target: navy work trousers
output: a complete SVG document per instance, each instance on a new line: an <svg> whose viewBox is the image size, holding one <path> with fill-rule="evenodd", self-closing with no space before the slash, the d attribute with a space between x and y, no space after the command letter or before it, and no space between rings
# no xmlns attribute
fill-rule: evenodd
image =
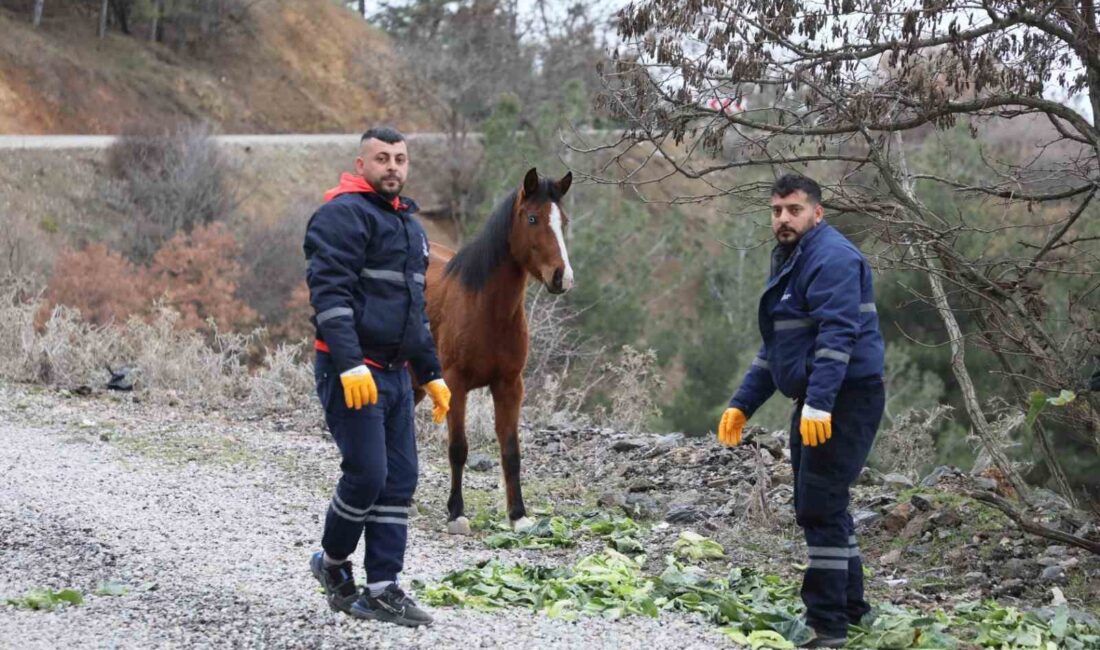
<svg viewBox="0 0 1100 650"><path fill-rule="evenodd" d="M848 511L850 486L858 478L870 451L884 411L885 398L883 381L878 377L842 385L832 412L832 437L821 446L802 446L799 428L802 404L798 403L792 418L790 437L791 458L794 477L794 499L797 523L804 530L809 559L800 595L807 609L807 623L821 635L831 637L846 637L848 623L857 624L870 608L864 597L862 566L852 518Z"/></svg>
<svg viewBox="0 0 1100 650"><path fill-rule="evenodd" d="M318 351L315 364L315 376L318 395L325 412L326 423L342 455L341 475L327 511L322 542L325 552L334 559L345 559L354 552L361 536L365 538L365 566L368 583L395 581L402 569L407 539L407 522L418 474L413 395L409 373L405 368L386 370L370 368L378 389L378 403L357 410L346 407L341 381L330 355Z"/></svg>

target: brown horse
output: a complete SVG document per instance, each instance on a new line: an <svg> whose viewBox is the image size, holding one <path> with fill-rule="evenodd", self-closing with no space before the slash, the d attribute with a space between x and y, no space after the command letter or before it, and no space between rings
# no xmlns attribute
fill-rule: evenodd
<svg viewBox="0 0 1100 650"><path fill-rule="evenodd" d="M448 421L451 491L448 503L448 533L470 534L469 522L464 515L462 478L468 452L464 421L468 391L488 386L494 401L496 434L500 449L508 517L513 529L529 528L520 486L519 415L524 392L522 376L528 354L528 331L524 305L528 275L543 283L551 293L560 294L570 289L574 280L563 235L569 222L559 203L571 185L571 172L557 181L540 178L533 167L526 174L522 185L499 204L476 237L456 253L433 242L427 280L427 311L446 382L452 392Z"/></svg>

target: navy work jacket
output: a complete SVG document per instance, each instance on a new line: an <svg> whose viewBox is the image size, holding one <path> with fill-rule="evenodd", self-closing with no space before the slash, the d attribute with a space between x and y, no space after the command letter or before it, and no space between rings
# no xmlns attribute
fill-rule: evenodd
<svg viewBox="0 0 1100 650"><path fill-rule="evenodd" d="M429 249L426 234L413 215L418 207L409 199L386 200L359 178L353 183L341 182L342 187L329 192L334 196L316 211L310 219L305 236L304 251L308 261L307 278L314 315L311 320L317 330L317 349L331 354L340 373L365 363L388 370L410 364L418 382L423 384L441 377L441 370L425 310L425 281Z"/></svg>
<svg viewBox="0 0 1100 650"><path fill-rule="evenodd" d="M763 344L730 404L750 416L778 389L784 396L800 400L814 408L831 413L836 396L842 384L882 377L884 370L884 345L875 304L870 266L858 248L833 227L823 222L804 234L786 260L782 259L782 248L777 247L770 279L759 301L758 320Z"/></svg>

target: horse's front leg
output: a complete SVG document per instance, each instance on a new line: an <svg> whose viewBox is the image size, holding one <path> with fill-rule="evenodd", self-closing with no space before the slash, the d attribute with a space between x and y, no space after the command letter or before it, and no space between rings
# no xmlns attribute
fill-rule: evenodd
<svg viewBox="0 0 1100 650"><path fill-rule="evenodd" d="M520 450L518 432L519 417L523 394L523 384L521 375L513 379L494 383L491 387L495 410L495 427L501 455L501 461L506 489L506 501L509 521L514 530L523 530L532 526L533 522L527 518L520 483Z"/></svg>
<svg viewBox="0 0 1100 650"><path fill-rule="evenodd" d="M464 502L462 492L462 477L468 454L468 446L464 424L467 396L467 392L464 386L448 383L452 391L449 411L447 416L448 434L448 453L451 469L451 492L447 503L448 511L447 533L454 534L471 535L470 521L464 516Z"/></svg>

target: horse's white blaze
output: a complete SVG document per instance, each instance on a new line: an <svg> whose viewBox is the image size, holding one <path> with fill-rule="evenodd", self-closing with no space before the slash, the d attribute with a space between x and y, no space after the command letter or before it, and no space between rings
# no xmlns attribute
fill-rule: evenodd
<svg viewBox="0 0 1100 650"><path fill-rule="evenodd" d="M557 204L552 202L551 207L550 224L558 243L560 252L564 266L564 271L562 281L562 289L569 290L573 284L573 271L570 264L566 244L565 246L562 224L562 216Z"/></svg>

